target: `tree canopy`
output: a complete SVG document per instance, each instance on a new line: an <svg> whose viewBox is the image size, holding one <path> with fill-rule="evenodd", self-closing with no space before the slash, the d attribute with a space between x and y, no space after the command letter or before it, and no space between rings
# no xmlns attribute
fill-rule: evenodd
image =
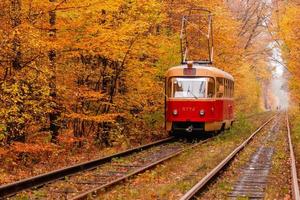
<svg viewBox="0 0 300 200"><path fill-rule="evenodd" d="M215 57L214 65L232 74L236 81L235 95L237 111L242 112L260 109L262 102L262 87L270 77L268 73L268 46L270 39L262 30L265 20L272 11L271 7L261 2L232 0L226 2L219 0L162 0L108 0L104 1L92 0L71 1L61 0L38 1L34 0L2 0L0 4L1 11L0 20L0 142L5 145L15 141L25 142L27 138L37 133L49 134L52 139L71 131L75 138L90 138L102 144L108 145L121 138L125 140L138 140L145 137L143 129L148 131L146 137L160 134L163 126L164 92L164 74L167 69L180 63L180 43L179 38L182 14L191 8L206 8L212 11L214 18L213 25ZM285 17L280 21L282 37L288 50L289 69L297 74L299 44L292 42L299 36L297 30L299 18L291 19L296 14L299 6L292 3L287 6ZM300 89L296 80L291 88Z"/></svg>

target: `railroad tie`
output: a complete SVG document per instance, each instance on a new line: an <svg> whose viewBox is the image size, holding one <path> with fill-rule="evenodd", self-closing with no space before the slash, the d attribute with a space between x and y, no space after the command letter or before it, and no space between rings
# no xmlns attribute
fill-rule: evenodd
<svg viewBox="0 0 300 200"><path fill-rule="evenodd" d="M239 197L247 197L250 199L263 199L267 182L268 182L268 176L271 166L272 156L274 152L274 148L270 147L260 147L252 156L241 172L239 180L235 184L232 191L227 195L231 199L236 199Z"/></svg>

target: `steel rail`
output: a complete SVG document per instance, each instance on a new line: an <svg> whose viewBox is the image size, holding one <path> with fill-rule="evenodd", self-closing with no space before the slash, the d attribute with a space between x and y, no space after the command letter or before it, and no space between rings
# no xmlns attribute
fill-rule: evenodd
<svg viewBox="0 0 300 200"><path fill-rule="evenodd" d="M204 140L187 148L177 151L171 154L166 157L154 162L147 165L143 167L136 170L137 171L132 172L129 174L119 178L104 185L94 188L79 195L72 198L70 199L73 200L80 200L87 199L91 196L89 195L96 195L100 193L104 189L106 189L122 182L128 179L129 178L141 173L154 167L164 162L181 154L184 152L188 151L202 144L206 143L212 139L213 138L209 138L209 139Z"/></svg>
<svg viewBox="0 0 300 200"><path fill-rule="evenodd" d="M190 200L212 180L226 165L230 163L241 150L252 140L255 135L259 132L271 121L275 118L277 114L273 116L262 125L253 133L252 133L250 137L248 138L240 145L235 149L222 161L212 170L202 179L195 185L186 193L179 199L182 200Z"/></svg>
<svg viewBox="0 0 300 200"><path fill-rule="evenodd" d="M101 158L81 163L68 167L46 173L25 179L15 182L0 186L0 199L6 197L11 196L21 191L32 188L41 186L49 183L80 172L93 169L111 161L115 158L126 156L142 150L148 149L155 146L170 142L176 138L174 137L168 137L168 138L144 145L118 153Z"/></svg>
<svg viewBox="0 0 300 200"><path fill-rule="evenodd" d="M294 154L292 142L291 135L290 126L289 121L288 114L286 114L286 121L287 125L288 139L290 155L291 168L292 184L292 191L293 199L296 200L300 200L300 197L299 188L297 175L296 162Z"/></svg>

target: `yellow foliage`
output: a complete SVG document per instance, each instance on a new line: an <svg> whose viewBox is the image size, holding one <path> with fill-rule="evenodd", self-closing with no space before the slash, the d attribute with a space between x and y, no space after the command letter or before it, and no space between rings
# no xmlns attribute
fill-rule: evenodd
<svg viewBox="0 0 300 200"><path fill-rule="evenodd" d="M282 5L280 12L280 16L279 27L280 27L279 34L280 37L283 41L283 45L282 49L283 51L284 57L286 61L288 69L291 72L289 88L292 96L292 102L296 103L300 101L300 70L299 72L300 64L300 42L299 44L300 36L300 14L299 16L300 8L300 4L295 1L289 1L286 5Z"/></svg>
<svg viewBox="0 0 300 200"><path fill-rule="evenodd" d="M44 119L54 106L52 104L60 104L56 108L63 112L61 122L64 118L76 121L81 136L90 127L91 131L97 131L98 124L93 128L85 125L83 121L100 123L105 122L115 122L118 115L126 118L125 126L130 123L132 127L142 128L162 127L163 123L164 95L164 72L170 67L180 64L180 44L179 37L181 25L181 17L190 8L204 7L209 9L213 12L214 18L213 26L215 55L214 65L230 73L235 77L236 93L236 103L238 111L243 111L255 108L259 103L259 84L256 79L261 77L265 63L261 60L253 62L245 55L253 52L244 49L242 44L245 39L239 36L242 24L234 15L227 4L222 0L153 0L139 0L135 1L125 0L89 0L59 1L55 2L32 0L22 0L22 9L18 12L21 22L18 27L11 27L10 0L0 1L0 7L4 14L0 16L0 75L1 81L11 67L12 59L16 53L13 47L15 37L20 41L21 63L27 63L22 70L13 70L13 77L19 82L30 78L30 85L37 84L36 88L40 88L43 97L42 101L35 97L35 101L45 102L45 107L32 111ZM55 75L57 98L49 95L51 79ZM49 64L49 50L55 50L57 54L55 61L55 69ZM29 123L22 118L33 120L33 118L16 116L12 111L12 120L20 121L22 125ZM54 25L49 23L49 11L55 12L56 20ZM33 100L31 92L26 100L25 107L30 107ZM49 37L49 28L55 28L55 37ZM8 108L0 106L1 114L10 112ZM4 81L3 86L16 80L9 79ZM23 100L25 95L14 95ZM255 64L262 66L252 69ZM8 90L7 99L12 92ZM43 119L43 125L48 123Z"/></svg>
<svg viewBox="0 0 300 200"><path fill-rule="evenodd" d="M123 116L123 114L119 114L113 113L115 114L104 114L95 116L91 116L82 114L74 113L72 113L65 116L70 119L79 119L83 121L91 121L99 123L106 122L115 122L116 118L122 116Z"/></svg>
<svg viewBox="0 0 300 200"><path fill-rule="evenodd" d="M78 98L82 98L87 99L93 101L101 100L101 99L106 95L98 91L92 91L89 89L85 87L84 88L80 88L79 87L78 92L77 94Z"/></svg>
<svg viewBox="0 0 300 200"><path fill-rule="evenodd" d="M46 144L26 144L18 142L14 142L12 146L12 148L13 152L17 154L20 153L31 153L38 154L48 152L52 152L54 149L52 145Z"/></svg>

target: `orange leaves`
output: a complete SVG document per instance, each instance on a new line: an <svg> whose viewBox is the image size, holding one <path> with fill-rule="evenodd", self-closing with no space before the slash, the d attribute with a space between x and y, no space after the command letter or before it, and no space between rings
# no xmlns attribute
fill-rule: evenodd
<svg viewBox="0 0 300 200"><path fill-rule="evenodd" d="M11 159L20 161L24 164L26 163L28 164L32 162L35 162L44 158L48 158L53 152L57 150L53 144L45 143L26 143L14 142L3 156L6 157L10 157ZM14 162L12 162L12 164L17 164Z"/></svg>
<svg viewBox="0 0 300 200"><path fill-rule="evenodd" d="M18 142L14 142L12 146L12 151L18 154L21 153L29 153L38 154L44 152L52 152L54 150L53 145L47 144L28 144Z"/></svg>
<svg viewBox="0 0 300 200"><path fill-rule="evenodd" d="M115 122L116 118L124 115L122 114L115 114L117 113L111 114L105 114L93 116L86 115L84 114L72 113L65 116L70 119L79 119L83 121L90 121L99 123L106 122Z"/></svg>
<svg viewBox="0 0 300 200"><path fill-rule="evenodd" d="M78 93L76 93L76 95L78 98L82 98L92 101L97 101L104 97L107 94L102 93L98 91L93 91L85 87L81 88L78 89Z"/></svg>
<svg viewBox="0 0 300 200"><path fill-rule="evenodd" d="M67 146L70 148L72 148L73 147L75 143L82 142L84 139L81 137L75 137L72 131L65 131L64 134L60 134L58 137L59 143Z"/></svg>
<svg viewBox="0 0 300 200"><path fill-rule="evenodd" d="M0 146L0 157L7 154L8 150L4 148L1 148Z"/></svg>

